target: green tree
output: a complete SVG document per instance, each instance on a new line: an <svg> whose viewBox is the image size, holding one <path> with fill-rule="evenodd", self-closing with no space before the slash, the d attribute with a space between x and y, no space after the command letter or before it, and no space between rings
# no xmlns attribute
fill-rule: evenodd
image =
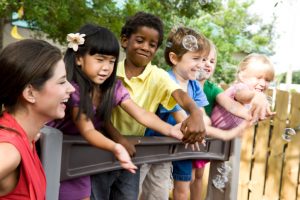
<svg viewBox="0 0 300 200"><path fill-rule="evenodd" d="M218 63L214 77L215 81L228 83L232 82L235 78L236 67L239 61L233 55L236 53L242 52L246 54L254 52L269 54L272 54L274 34L273 24L263 24L262 19L255 15L248 14L248 9L254 1L251 0L242 2L237 0L230 0L226 1L218 0L208 1L211 3L205 3L205 0L200 1L192 0L171 0L167 1L163 0L158 0L154 1L148 0L129 0L126 5L129 10L134 13L133 9L148 11L154 13L162 18L165 24L165 36L174 27L182 25L190 27L197 30L202 33L216 44L218 51ZM160 66L167 68L163 59L163 46L158 52L155 61ZM248 27L255 26L255 31L254 31Z"/></svg>
<svg viewBox="0 0 300 200"><path fill-rule="evenodd" d="M11 16L13 11L17 11L20 7L21 5L22 4L18 1L0 0L0 51L3 47L3 35L4 25L10 22L12 22Z"/></svg>
<svg viewBox="0 0 300 200"><path fill-rule="evenodd" d="M300 72L299 70L297 71L293 71L292 76L292 83L295 84L300 84ZM286 73L282 73L278 75L277 74L276 81L277 79L279 83L285 83L286 81L286 77L287 73L285 72Z"/></svg>
<svg viewBox="0 0 300 200"><path fill-rule="evenodd" d="M182 25L187 26L195 29L201 32L215 43L218 49L218 65L214 77L217 82L223 81L228 83L234 80L234 73L236 69L237 61L233 56L235 52L242 52L246 53L257 52L272 54L274 33L272 23L265 25L258 16L250 15L247 11L254 0L246 0L242 2L238 0L134 0L115 1L97 0L65 0L67 1L55 0L50 1L42 0L0 0L0 50L2 47L1 31L3 31L3 25L11 21L11 13L23 5L24 11L24 19L28 21L32 30L33 28L37 34L45 33L47 37L65 45L66 34L75 31L82 25L87 22L99 24L109 28L118 36L127 16L131 16L138 11L143 11L152 13L160 17L165 22L165 38L172 27ZM166 68L163 56L164 44L157 53L154 63L161 67ZM255 31L248 26L256 27Z"/></svg>

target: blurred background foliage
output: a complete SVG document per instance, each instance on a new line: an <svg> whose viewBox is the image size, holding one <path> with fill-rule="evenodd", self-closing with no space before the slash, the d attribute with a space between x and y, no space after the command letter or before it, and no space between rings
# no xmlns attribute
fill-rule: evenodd
<svg viewBox="0 0 300 200"><path fill-rule="evenodd" d="M240 59L248 53L257 52L269 55L273 54L273 42L276 37L273 30L273 23L265 25L260 17L248 12L253 0L124 0L118 1L96 0L53 0L49 1L45 0L0 0L0 42L2 45L3 28L6 23L11 23L12 19L12 12L16 12L23 5L24 14L21 18L29 23L29 28L34 30L37 35L44 34L50 39L63 45L67 44L65 38L68 33L76 31L81 26L87 22L94 23L107 27L115 33L118 38L121 28L125 21L127 16L133 15L138 11L148 12L157 15L163 20L165 27L165 38L172 28L183 25L194 29L202 33L214 42L218 50L218 61L214 79L217 82L231 83L235 77L236 67ZM153 63L163 68L168 69L163 58L163 51L165 44L163 44L158 51Z"/></svg>

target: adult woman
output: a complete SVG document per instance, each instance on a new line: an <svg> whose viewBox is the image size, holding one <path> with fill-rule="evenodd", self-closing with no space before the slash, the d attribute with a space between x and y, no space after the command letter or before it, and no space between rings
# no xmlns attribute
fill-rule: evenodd
<svg viewBox="0 0 300 200"><path fill-rule="evenodd" d="M35 149L35 139L40 130L46 122L56 118L63 118L65 114L65 104L69 98L70 94L74 89L66 79L66 72L65 67L60 50L46 42L39 40L27 39L8 45L0 54L0 154L0 199L21 199L40 200L45 199L46 184L45 175Z"/></svg>

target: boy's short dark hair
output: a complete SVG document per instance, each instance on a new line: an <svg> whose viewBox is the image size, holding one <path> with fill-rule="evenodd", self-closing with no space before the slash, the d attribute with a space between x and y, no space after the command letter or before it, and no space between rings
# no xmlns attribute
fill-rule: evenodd
<svg viewBox="0 0 300 200"><path fill-rule="evenodd" d="M151 14L143 12L138 12L133 16L129 17L126 21L125 25L122 28L121 33L121 37L124 36L128 38L134 33L136 33L138 28L144 26L157 30L159 34L158 47L162 44L164 31L163 30L163 23L160 18Z"/></svg>

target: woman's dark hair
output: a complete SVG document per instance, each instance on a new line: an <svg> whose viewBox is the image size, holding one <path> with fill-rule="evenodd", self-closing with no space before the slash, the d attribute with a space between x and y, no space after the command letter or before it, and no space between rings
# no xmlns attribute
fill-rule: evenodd
<svg viewBox="0 0 300 200"><path fill-rule="evenodd" d="M127 19L125 25L122 27L121 32L121 37L125 36L126 38L130 38L130 36L138 31L138 28L145 26L146 27L152 28L158 31L159 34L158 47L162 44L164 32L163 29L163 23L160 18L151 14L143 12L137 12L135 15Z"/></svg>
<svg viewBox="0 0 300 200"><path fill-rule="evenodd" d="M3 105L8 112L13 112L15 107L18 102L23 91L28 84L32 85L35 89L40 90L42 89L46 81L52 77L54 72L54 67L58 61L62 59L62 55L60 50L47 42L40 40L30 39L26 39L10 44L1 51L0 56L0 114L2 111Z"/></svg>
<svg viewBox="0 0 300 200"><path fill-rule="evenodd" d="M88 54L89 55L101 54L102 55L111 55L116 57L113 71L110 77L102 84L98 86L101 93L101 100L99 105L97 108L97 114L101 119L105 121L110 120L114 99L114 93L116 77L116 73L120 49L118 41L114 34L106 28L91 24L86 24L80 28L79 33L87 35L83 38L85 39L84 44L80 45L76 52L71 48L68 49L64 57L69 82L72 81L79 85L80 94L79 113L78 111L77 120L81 113L85 113L90 120L93 116L93 105L92 100L94 84L83 72L80 67L76 63L76 58L83 57Z"/></svg>

